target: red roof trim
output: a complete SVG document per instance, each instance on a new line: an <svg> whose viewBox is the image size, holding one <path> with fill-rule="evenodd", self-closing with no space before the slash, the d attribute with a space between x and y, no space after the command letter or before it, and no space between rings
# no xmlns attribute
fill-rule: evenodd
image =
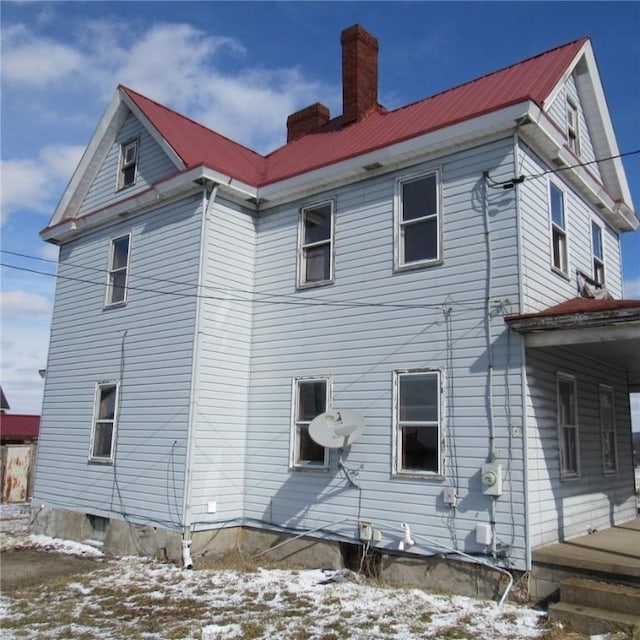
<svg viewBox="0 0 640 640"><path fill-rule="evenodd" d="M513 315L505 318L506 322L527 319L578 314L603 312L637 308L640 309L640 300L634 300L630 299L616 300L606 299L602 300L577 297L561 303L538 312L532 313Z"/></svg>
<svg viewBox="0 0 640 640"><path fill-rule="evenodd" d="M6 414L0 414L0 438L5 439L30 439L37 438L39 434L40 420L40 415L20 414Z"/></svg>

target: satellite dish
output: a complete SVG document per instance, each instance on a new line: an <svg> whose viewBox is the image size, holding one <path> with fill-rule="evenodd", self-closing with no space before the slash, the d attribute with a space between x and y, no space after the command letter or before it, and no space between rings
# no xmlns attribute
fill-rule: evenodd
<svg viewBox="0 0 640 640"><path fill-rule="evenodd" d="M343 448L351 444L360 437L364 430L364 418L360 412L352 410L339 410L333 409L317 416L309 425L309 435L318 445L328 448Z"/></svg>

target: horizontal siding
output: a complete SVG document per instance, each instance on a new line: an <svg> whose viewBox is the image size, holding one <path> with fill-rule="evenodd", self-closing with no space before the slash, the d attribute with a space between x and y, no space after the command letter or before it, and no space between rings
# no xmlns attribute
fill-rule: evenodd
<svg viewBox="0 0 640 640"><path fill-rule="evenodd" d="M252 318L251 292L253 288L253 274L256 237L253 217L238 206L219 199L213 205L207 224L206 249L207 259L203 276L203 282L207 296L202 302L200 320L197 407L194 419L194 436L196 443L193 460L192 518L196 528L201 528L216 522L242 518L244 501L245 447L247 435L247 416ZM216 501L216 513L208 513L207 504Z"/></svg>
<svg viewBox="0 0 640 640"><path fill-rule="evenodd" d="M484 308L487 260L483 208L482 171L489 170L496 182L512 176L513 141L505 140L447 157L435 165L425 164L394 175L381 176L276 209L259 218L255 276L256 291L273 297L254 304L245 513L250 520L297 527L312 527L325 523L325 528L353 539L354 525L336 522L343 518L370 520L383 531L383 546L397 548L400 522L408 521L415 533L472 552L480 551L473 536L477 522L488 522L491 499L481 494L480 469L488 454L487 363ZM395 368L436 367L444 371L446 403L446 480L429 480L393 477L391 473L392 405L392 376ZM361 491L351 488L338 469L338 452L332 452L329 472L288 471L292 378L313 375L331 376L334 407L362 411L366 422L365 434L345 454L346 465L357 469ZM519 347L513 335L508 343L500 312L491 321L495 364L494 383L497 456L505 462L505 494L497 503L499 539L510 546L510 558L524 567L524 497L521 438L511 438L511 423L522 423ZM399 273L393 273L393 199L395 178L437 165L443 176L443 265ZM335 199L335 283L331 286L295 291L298 208L326 198ZM514 193L488 191L494 278L491 296L498 300L517 300L517 246ZM461 499L455 513L442 503L442 488L456 485ZM451 309L449 328L443 309Z"/></svg>
<svg viewBox="0 0 640 640"><path fill-rule="evenodd" d="M192 197L158 207L155 211L92 234L61 247L37 465L35 496L51 505L83 512L123 517L135 522L145 521L176 528L181 526L191 376L200 226L200 197ZM88 463L96 381L121 380L115 465ZM104 308L110 238L130 231L131 235L128 302L125 306Z"/></svg>
<svg viewBox="0 0 640 640"><path fill-rule="evenodd" d="M102 164L79 209L79 215L112 204L118 200L130 197L146 189L159 180L176 172L176 167L167 155L140 122L133 114L129 114L114 142L108 151ZM121 145L137 136L139 140L138 161L135 184L123 189L118 189L118 176Z"/></svg>
<svg viewBox="0 0 640 640"><path fill-rule="evenodd" d="M568 349L528 349L527 354L527 421L532 547L538 547L587 533L590 528L606 528L635 517L635 502L631 453L629 443L630 425L629 402L625 373L585 358ZM576 376L578 395L579 450L582 475L581 479L561 480L560 475L559 450L557 424L556 371ZM619 471L615 477L603 474L598 392L600 383L613 387L615 393L616 425Z"/></svg>
<svg viewBox="0 0 640 640"><path fill-rule="evenodd" d="M605 245L605 268L607 284L615 298L621 294L620 269L620 255L616 235L593 210L562 179L561 173L555 173L553 178L543 177L527 180L519 188L523 286L523 313L538 311L574 297L578 295L576 274L578 270L589 276L593 276L591 230L591 223L594 219L602 226ZM568 276L564 277L552 269L552 256L549 199L549 183L550 179L565 192L565 217L568 253ZM521 145L519 150L522 173L526 175L538 175L549 169L526 146Z"/></svg>

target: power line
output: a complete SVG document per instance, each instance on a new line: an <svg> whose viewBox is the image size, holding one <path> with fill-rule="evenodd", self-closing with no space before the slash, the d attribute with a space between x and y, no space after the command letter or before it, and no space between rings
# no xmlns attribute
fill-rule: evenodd
<svg viewBox="0 0 640 640"><path fill-rule="evenodd" d="M571 169L587 166L597 163L629 156L640 154L640 149L630 151L611 156L597 159L559 168L547 170L539 174L534 174L530 176L525 176L526 181L539 178L549 174L557 173Z"/></svg>
<svg viewBox="0 0 640 640"><path fill-rule="evenodd" d="M128 285L124 289L183 298L196 298L229 302L257 303L277 305L316 307L357 308L397 309L402 310L416 309L442 310L442 302L409 305L403 304L382 303L354 301L316 300L305 299L301 300L259 300L248 298L235 298L227 296L218 296L153 289ZM82 278L51 273L0 262L0 266L15 270L58 279L88 284L100 287L105 286L105 281L99 282ZM477 306L472 306L471 302L479 304L485 301L479 299L463 303L454 301L447 304L462 307L469 310L480 310L485 307Z"/></svg>

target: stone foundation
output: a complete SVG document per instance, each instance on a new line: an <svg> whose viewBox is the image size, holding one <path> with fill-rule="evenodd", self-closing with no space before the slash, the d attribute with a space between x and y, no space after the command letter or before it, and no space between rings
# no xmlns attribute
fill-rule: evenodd
<svg viewBox="0 0 640 640"><path fill-rule="evenodd" d="M363 562L361 554L362 546L355 540L351 542L328 541L309 537L294 539L290 533L236 526L192 533L191 556L197 567L198 559L235 551L250 555L256 555L271 548L275 550L262 555L268 559L301 567L331 569L335 570L347 567L356 571L360 569L385 583L495 600L499 599L507 585L507 577L482 565L435 556L401 555L370 548ZM30 532L102 546L107 554L145 556L182 565L182 536L180 532L144 525L138 525L115 519L98 519L86 514L43 506L33 508Z"/></svg>

